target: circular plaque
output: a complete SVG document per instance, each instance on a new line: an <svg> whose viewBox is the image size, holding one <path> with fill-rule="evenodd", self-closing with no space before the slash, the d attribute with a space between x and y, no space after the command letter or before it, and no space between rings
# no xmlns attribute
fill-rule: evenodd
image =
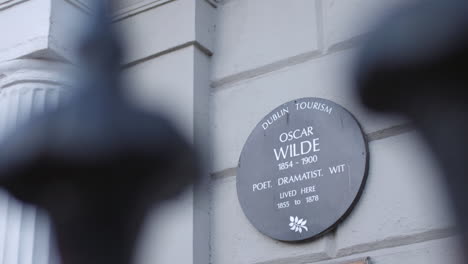
<svg viewBox="0 0 468 264"><path fill-rule="evenodd" d="M349 112L339 105L328 100L317 98L302 98L284 104L272 111L257 125L249 137L240 156L237 180L237 193L243 211L252 224L262 233L272 238L284 241L298 241L313 238L335 227L350 211L357 201L362 190L367 176L368 153L366 140L357 121Z"/></svg>

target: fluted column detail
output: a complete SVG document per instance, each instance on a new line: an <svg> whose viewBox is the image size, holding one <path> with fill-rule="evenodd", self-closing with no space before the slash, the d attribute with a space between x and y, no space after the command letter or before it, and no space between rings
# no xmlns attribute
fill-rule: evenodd
<svg viewBox="0 0 468 264"><path fill-rule="evenodd" d="M69 83L68 73L70 68L65 64L43 60L16 60L0 64L0 142L4 140L9 133L14 133L15 129L34 115L56 107L66 93ZM57 264L56 251L52 246L50 224L46 215L31 205L21 204L5 192L1 190L0 195L0 264Z"/></svg>

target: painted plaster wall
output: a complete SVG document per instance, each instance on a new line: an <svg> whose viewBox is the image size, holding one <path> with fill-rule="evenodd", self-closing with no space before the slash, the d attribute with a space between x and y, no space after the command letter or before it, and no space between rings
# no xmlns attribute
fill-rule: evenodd
<svg viewBox="0 0 468 264"><path fill-rule="evenodd" d="M369 256L372 263L456 263L458 246L447 198L439 179L440 173L427 149L406 121L394 116L379 116L369 113L358 104L352 92L352 61L371 22L403 0L121 0L114 16L115 23L124 33L127 51L124 64L131 100L151 111L161 111L167 114L194 144L205 151L206 168L202 184L190 189L180 199L164 204L151 213L142 236L136 263L256 264L265 263L344 263ZM278 105L299 97L320 97L340 103L357 117L370 141L370 171L368 181L360 202L348 218L334 231L315 241L298 244L282 243L261 235L247 220L240 208L235 188L237 164L241 150L249 134L262 117ZM75 21L93 14L89 7L90 0L13 0L16 5L6 8L7 1L0 1L0 27L4 33L0 47L0 63L21 58L38 59L47 74L61 76L56 68L48 68L58 60L73 64L76 59L72 51L76 43L73 37L80 27ZM20 247L41 252L42 242L30 243L31 231L14 225L13 240L21 233L26 237L25 242L9 249L12 253ZM0 123L7 114L11 102L16 102L13 88L0 92ZM44 263L29 261L26 253L18 256L10 254L8 264ZM16 210L11 215L0 206L11 222L20 218ZM42 88L40 81L28 83L31 91ZM47 238L47 230L42 228L45 234L39 234L33 239ZM7 72L0 72L0 79L12 76ZM23 66L35 69L35 61ZM35 74L19 77L29 80ZM15 31L6 30L15 24ZM0 217L0 238L3 231ZM60 80L63 86L68 82Z"/></svg>
<svg viewBox="0 0 468 264"><path fill-rule="evenodd" d="M362 39L371 27L372 22L403 1L339 0L226 0L218 5L212 75L211 106L212 168L211 231L211 262L224 264L235 263L339 263L370 256L371 263L456 263L458 256L453 219L443 186L439 179L440 173L427 148L405 119L394 116L377 116L368 112L359 105L353 92L352 64ZM348 218L334 231L312 242L291 244L275 241L259 233L249 222L241 210L236 194L236 169L241 150L250 133L259 121L273 109L283 103L300 97L320 97L337 102L353 113L361 124L369 139L370 157L370 170L367 184L360 201Z"/></svg>

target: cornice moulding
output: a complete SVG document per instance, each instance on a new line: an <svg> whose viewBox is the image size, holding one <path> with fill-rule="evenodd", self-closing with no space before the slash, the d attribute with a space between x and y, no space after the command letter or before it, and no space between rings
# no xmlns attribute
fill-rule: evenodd
<svg viewBox="0 0 468 264"><path fill-rule="evenodd" d="M87 13L91 13L91 9L89 5L86 1L80 0L65 0L65 1Z"/></svg>
<svg viewBox="0 0 468 264"><path fill-rule="evenodd" d="M124 19L143 12L153 8L155 8L170 2L177 1L175 0L147 0L129 5L114 11L113 16L113 20L116 21L122 20ZM87 13L92 13L92 8L89 3L91 1L81 0L63 0L69 3ZM26 1L28 0L21 0ZM111 0L114 1L116 0Z"/></svg>
<svg viewBox="0 0 468 264"><path fill-rule="evenodd" d="M52 85L71 86L72 82L72 74L73 66L64 63L29 59L19 59L0 63L0 90L17 84L26 83L47 83Z"/></svg>
<svg viewBox="0 0 468 264"><path fill-rule="evenodd" d="M147 1L142 1L138 3L133 4L115 11L113 15L113 20L116 21L122 20L124 19L151 9L158 7L167 3L175 1L176 0L145 0Z"/></svg>
<svg viewBox="0 0 468 264"><path fill-rule="evenodd" d="M220 0L204 0L207 2L214 8L217 8L217 6L220 2Z"/></svg>
<svg viewBox="0 0 468 264"><path fill-rule="evenodd" d="M27 0L0 0L0 11L1 11L8 8L21 3L24 2L29 1Z"/></svg>
<svg viewBox="0 0 468 264"><path fill-rule="evenodd" d="M0 61L7 61L16 59L38 51L44 50L48 48L48 36L38 36L30 39L25 40L22 42L10 47L4 49L0 49Z"/></svg>

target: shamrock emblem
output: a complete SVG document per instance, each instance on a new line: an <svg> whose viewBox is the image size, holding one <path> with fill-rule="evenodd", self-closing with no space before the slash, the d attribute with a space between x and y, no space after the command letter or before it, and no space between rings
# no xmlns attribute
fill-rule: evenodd
<svg viewBox="0 0 468 264"><path fill-rule="evenodd" d="M291 223L289 224L290 228L291 231L302 233L302 229L305 229L305 231L308 231L308 229L306 225L307 221L308 220L300 219L296 216L297 217L290 216L290 219Z"/></svg>

